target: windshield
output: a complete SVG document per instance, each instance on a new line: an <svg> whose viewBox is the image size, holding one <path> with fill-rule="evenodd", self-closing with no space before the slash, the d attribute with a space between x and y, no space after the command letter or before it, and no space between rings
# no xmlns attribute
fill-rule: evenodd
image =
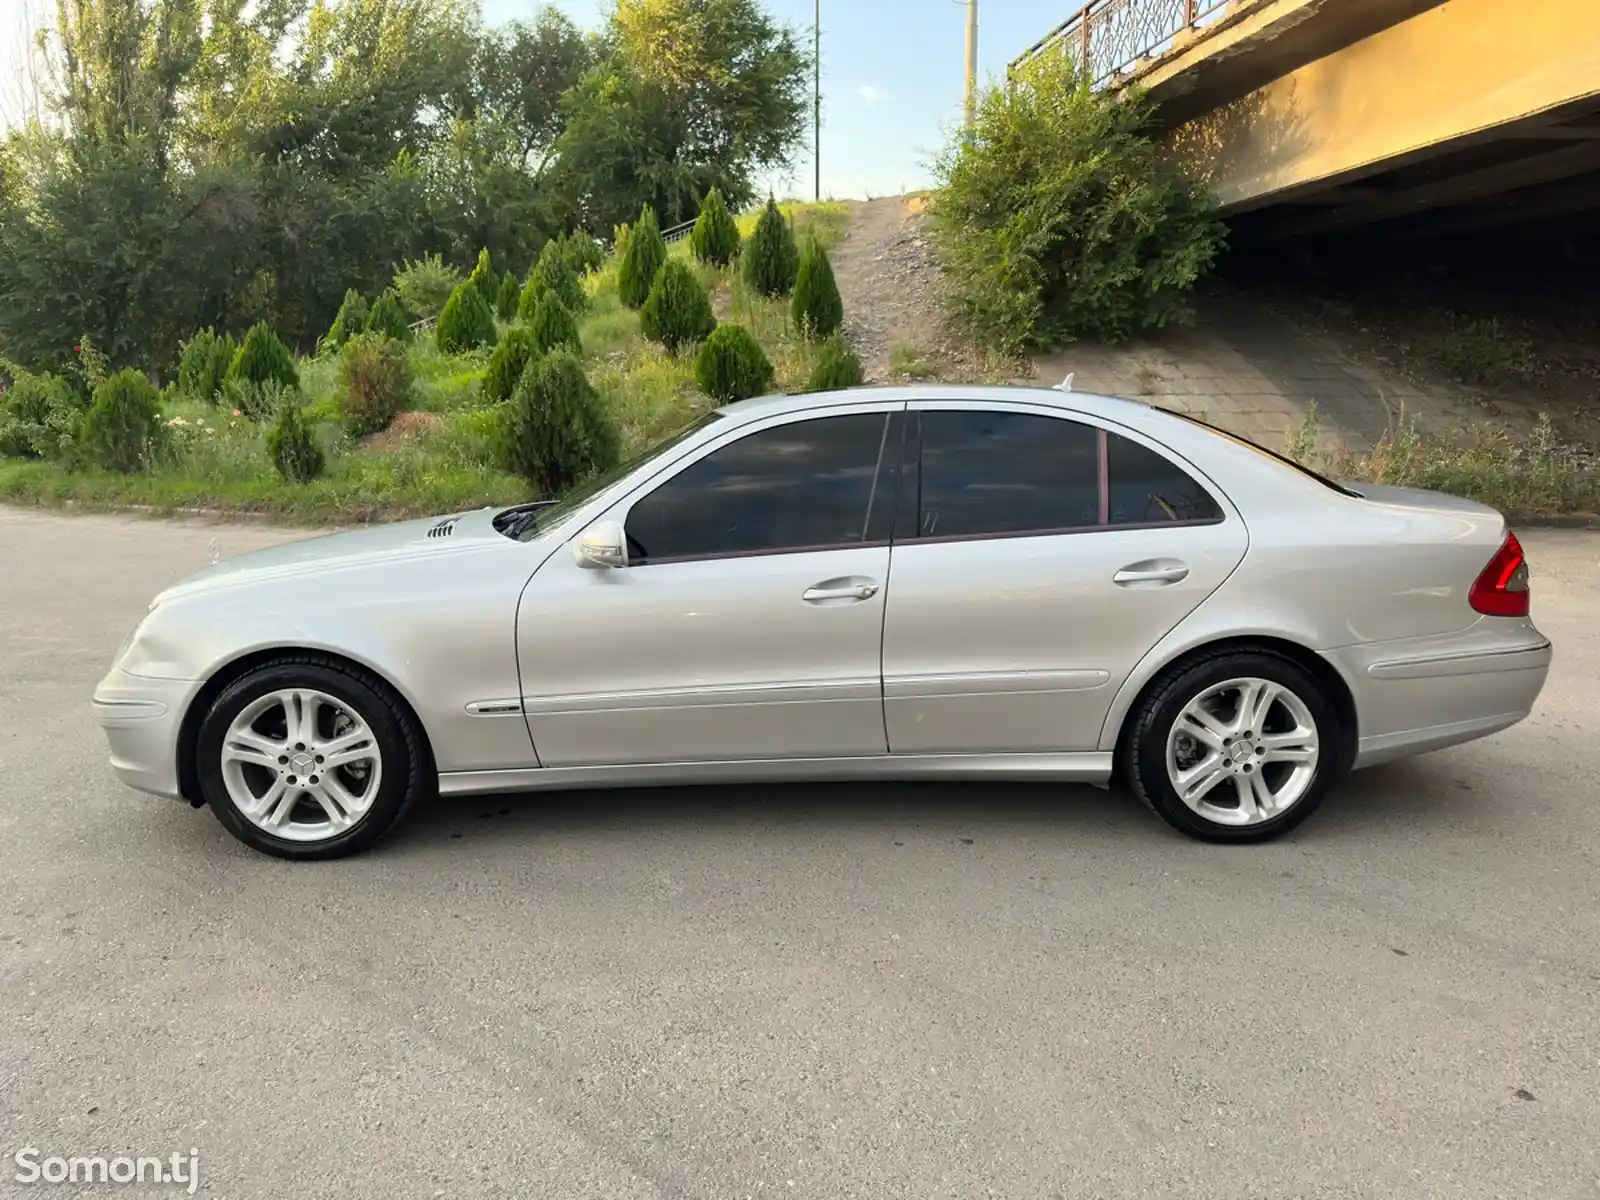
<svg viewBox="0 0 1600 1200"><path fill-rule="evenodd" d="M1355 498L1362 498L1360 494L1328 478L1292 458L1185 413L1169 409L1163 411L1206 429L1289 467L1315 480L1326 487L1343 495Z"/></svg>
<svg viewBox="0 0 1600 1200"><path fill-rule="evenodd" d="M600 493L650 461L666 453L721 417L721 413L714 411L704 415L677 433L657 443L614 468L579 485L554 502L547 502L528 513L527 519L516 523L511 534L520 541L526 541L541 533L547 532ZM497 516L497 528L501 524Z"/></svg>

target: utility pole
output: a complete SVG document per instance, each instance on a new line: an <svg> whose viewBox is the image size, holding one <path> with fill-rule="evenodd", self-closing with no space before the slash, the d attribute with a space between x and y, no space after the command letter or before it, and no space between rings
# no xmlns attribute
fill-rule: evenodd
<svg viewBox="0 0 1600 1200"><path fill-rule="evenodd" d="M820 8L821 0L815 0L814 31L814 177L814 199L820 202L820 35Z"/></svg>
<svg viewBox="0 0 1600 1200"><path fill-rule="evenodd" d="M964 129L970 134L975 118L977 83L978 0L968 0L968 11L966 37L966 67L964 113Z"/></svg>

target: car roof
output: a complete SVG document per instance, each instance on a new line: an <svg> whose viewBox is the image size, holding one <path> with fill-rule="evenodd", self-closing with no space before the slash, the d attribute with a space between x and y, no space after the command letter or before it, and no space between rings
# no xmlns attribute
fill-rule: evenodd
<svg viewBox="0 0 1600 1200"><path fill-rule="evenodd" d="M1151 415L1161 411L1139 401L1085 392L1067 392L1045 387L944 384L907 386L866 386L843 390L795 395L768 395L736 402L719 409L724 415L742 420L785 413L837 407L843 404L905 400L950 400L1023 402L1058 408L1064 411L1097 414L1108 419L1141 425Z"/></svg>

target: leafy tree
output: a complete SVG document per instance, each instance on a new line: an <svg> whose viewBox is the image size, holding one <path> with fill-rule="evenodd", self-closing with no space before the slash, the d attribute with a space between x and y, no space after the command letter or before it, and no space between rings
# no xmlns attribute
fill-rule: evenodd
<svg viewBox="0 0 1600 1200"><path fill-rule="evenodd" d="M798 253L792 227L779 210L774 200L770 197L743 252L742 267L746 283L758 294L771 297L789 294L793 289L798 271Z"/></svg>
<svg viewBox="0 0 1600 1200"><path fill-rule="evenodd" d="M248 331L228 370L226 380L258 384L275 381L286 387L299 387L298 371L289 350L265 322L259 322Z"/></svg>
<svg viewBox="0 0 1600 1200"><path fill-rule="evenodd" d="M442 352L449 354L463 353L470 350L493 345L497 339L493 314L478 288L469 280L455 289L439 318L436 330L437 345Z"/></svg>
<svg viewBox="0 0 1600 1200"><path fill-rule="evenodd" d="M632 309L639 309L648 297L656 275L667 258L667 251L653 210L647 204L631 228L626 249L620 263L618 281L619 296L623 304Z"/></svg>
<svg viewBox="0 0 1600 1200"><path fill-rule="evenodd" d="M603 249L593 236L582 230L576 230L561 239L563 255L575 274L581 279L586 272L599 270L603 266L605 257Z"/></svg>
<svg viewBox="0 0 1600 1200"><path fill-rule="evenodd" d="M400 343L410 342L412 333L396 290L390 289L382 293L369 311L363 331L369 333L380 333Z"/></svg>
<svg viewBox="0 0 1600 1200"><path fill-rule="evenodd" d="M773 383L774 370L756 338L745 328L737 324L725 323L717 326L702 346L695 363L696 381L703 392L718 402L724 404L763 394Z"/></svg>
<svg viewBox="0 0 1600 1200"><path fill-rule="evenodd" d="M79 395L67 380L52 374L18 373L7 393L0 395L0 457L47 459L59 458L71 450L77 439L84 414Z"/></svg>
<svg viewBox="0 0 1600 1200"><path fill-rule="evenodd" d="M352 336L364 330L369 313L367 302L360 292L353 288L347 290L337 315L323 341L327 348L337 350Z"/></svg>
<svg viewBox="0 0 1600 1200"><path fill-rule="evenodd" d="M736 259L740 244L740 236L737 225L729 211L720 190L713 187L704 199L690 238L692 252L695 258L703 262L720 267L726 267Z"/></svg>
<svg viewBox="0 0 1600 1200"><path fill-rule="evenodd" d="M661 343L670 352L676 353L682 346L703 341L717 325L709 297L688 265L679 260L669 259L658 272L648 297L641 310L641 330L648 339Z"/></svg>
<svg viewBox="0 0 1600 1200"><path fill-rule="evenodd" d="M289 392L280 406L275 424L268 434L267 445L268 454L278 474L288 482L303 484L311 482L323 474L326 464L325 455L305 421L299 402L299 392Z"/></svg>
<svg viewBox="0 0 1600 1200"><path fill-rule="evenodd" d="M417 318L426 320L438 317L463 278L460 273L443 263L439 254L415 261L409 261L394 275L394 289L405 309Z"/></svg>
<svg viewBox="0 0 1600 1200"><path fill-rule="evenodd" d="M980 341L1005 351L1022 351L1087 336L1118 342L1143 329L1189 319L1187 293L1215 261L1225 234L1204 188L1180 174L1151 130L1152 105L1138 92L1115 95L1093 89L1064 56L1045 55L1015 87L993 87L982 97L971 134L953 139L936 165L942 187L932 204L933 230L950 285L951 310Z"/></svg>
<svg viewBox="0 0 1600 1200"><path fill-rule="evenodd" d="M620 439L614 424L576 357L565 351L558 351L531 364L520 379L504 412L498 443L498 457L503 468L523 477L544 496L556 496L584 477L614 467L619 457Z"/></svg>
<svg viewBox="0 0 1600 1200"><path fill-rule="evenodd" d="M590 69L566 101L567 124L557 144L551 182L584 228L603 233L647 203L668 226L691 218L713 186L737 209L753 199L752 181L760 174L786 167L803 136L809 111L810 60L796 31L773 20L757 0L617 0L605 33L614 53Z"/></svg>
<svg viewBox="0 0 1600 1200"><path fill-rule="evenodd" d="M126 369L109 377L96 390L85 422L84 440L100 466L126 475L145 467L163 442L164 428L159 421L159 393L141 371Z"/></svg>
<svg viewBox="0 0 1600 1200"><path fill-rule="evenodd" d="M555 291L540 292L529 326L536 352L544 354L563 346L574 353L581 353L580 335L575 318Z"/></svg>
<svg viewBox="0 0 1600 1200"><path fill-rule="evenodd" d="M517 325L508 330L498 343L490 357L488 367L481 386L481 398L487 402L497 404L509 399L528 364L540 354L533 330L525 325Z"/></svg>
<svg viewBox="0 0 1600 1200"><path fill-rule="evenodd" d="M843 305L827 254L813 235L808 240L797 271L791 308L795 326L806 338L823 339L835 333L843 323Z"/></svg>

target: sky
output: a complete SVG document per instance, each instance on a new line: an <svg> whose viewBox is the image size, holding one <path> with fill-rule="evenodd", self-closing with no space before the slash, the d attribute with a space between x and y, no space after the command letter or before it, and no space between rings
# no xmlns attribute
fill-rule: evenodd
<svg viewBox="0 0 1600 1200"><path fill-rule="evenodd" d="M965 69L966 0L820 0L823 112L821 138L821 181L823 197L856 198L896 194L931 184L930 161L960 121ZM980 0L979 80L1000 78L1008 61L1079 7L1082 0ZM0 122L11 115L26 32L23 10L54 10L40 0L0 0ZM814 189L813 155L809 135L791 171L764 181L780 194L808 198ZM811 37L816 0L764 0L769 13ZM546 0L482 0L485 19L494 23L533 16ZM606 0L552 0L582 27L599 25Z"/></svg>

